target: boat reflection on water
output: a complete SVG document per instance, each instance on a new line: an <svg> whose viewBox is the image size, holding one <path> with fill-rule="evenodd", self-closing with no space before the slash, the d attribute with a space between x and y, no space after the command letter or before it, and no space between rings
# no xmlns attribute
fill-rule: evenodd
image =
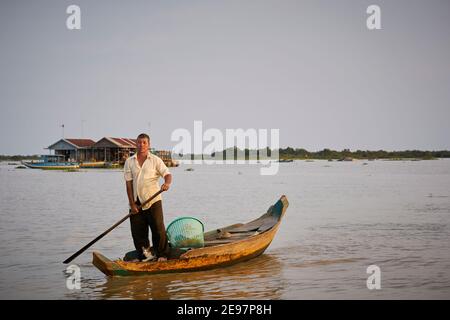
<svg viewBox="0 0 450 320"><path fill-rule="evenodd" d="M282 276L282 263L274 256L265 254L246 262L232 266L205 271L137 276L106 278L104 283L97 285L93 289L99 299L163 299L280 299L285 286Z"/></svg>

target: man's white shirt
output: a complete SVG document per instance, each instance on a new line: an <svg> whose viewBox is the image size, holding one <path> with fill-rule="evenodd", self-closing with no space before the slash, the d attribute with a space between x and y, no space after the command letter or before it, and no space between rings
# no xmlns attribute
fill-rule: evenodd
<svg viewBox="0 0 450 320"><path fill-rule="evenodd" d="M124 176L126 181L133 181L133 184L134 202L139 198L140 203L143 203L154 194L160 190L159 179L171 173L167 167L161 159L148 151L147 157L142 166L139 165L136 154L126 160L124 167ZM152 204L162 199L161 195L159 195L142 208L145 210L150 208Z"/></svg>

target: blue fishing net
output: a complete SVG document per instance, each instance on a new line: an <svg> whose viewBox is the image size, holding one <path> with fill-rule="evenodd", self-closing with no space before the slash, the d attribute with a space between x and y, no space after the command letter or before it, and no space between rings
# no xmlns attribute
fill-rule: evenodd
<svg viewBox="0 0 450 320"><path fill-rule="evenodd" d="M204 246L204 228L203 223L199 220L195 218L191 217L180 217L171 222L168 226L166 231L168 239L172 248L199 248Z"/></svg>

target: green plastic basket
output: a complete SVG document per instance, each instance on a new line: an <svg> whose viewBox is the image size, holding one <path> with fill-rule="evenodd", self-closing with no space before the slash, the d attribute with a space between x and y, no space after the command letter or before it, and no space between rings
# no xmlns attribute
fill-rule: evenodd
<svg viewBox="0 0 450 320"><path fill-rule="evenodd" d="M170 243L172 248L197 248L204 247L204 228L203 223L199 220L195 218L191 217L180 217L171 222L168 226L166 231L168 239Z"/></svg>

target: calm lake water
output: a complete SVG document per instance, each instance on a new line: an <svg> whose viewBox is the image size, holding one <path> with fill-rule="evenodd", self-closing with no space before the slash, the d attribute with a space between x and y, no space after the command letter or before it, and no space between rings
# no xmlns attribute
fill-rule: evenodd
<svg viewBox="0 0 450 320"><path fill-rule="evenodd" d="M290 205L276 237L264 255L244 263L212 271L135 277L107 278L91 264L92 251L97 250L111 258L119 258L133 247L128 220L72 262L81 268L81 290L67 290L64 260L128 213L123 173L118 170L81 170L77 172L46 171L26 169L21 170L5 163L0 163L0 299L328 299L413 299L450 298L450 160L429 161L357 161L353 162L301 161L280 164L279 174L272 176L259 176L259 165L185 165L171 169L174 179L173 188L162 196L166 225L176 217L187 215L199 218L208 230L238 222L246 222L258 217L283 194L287 195ZM369 276L366 272L368 265L377 265L381 271L381 290L368 290L366 281ZM184 171L191 166L195 171Z"/></svg>

